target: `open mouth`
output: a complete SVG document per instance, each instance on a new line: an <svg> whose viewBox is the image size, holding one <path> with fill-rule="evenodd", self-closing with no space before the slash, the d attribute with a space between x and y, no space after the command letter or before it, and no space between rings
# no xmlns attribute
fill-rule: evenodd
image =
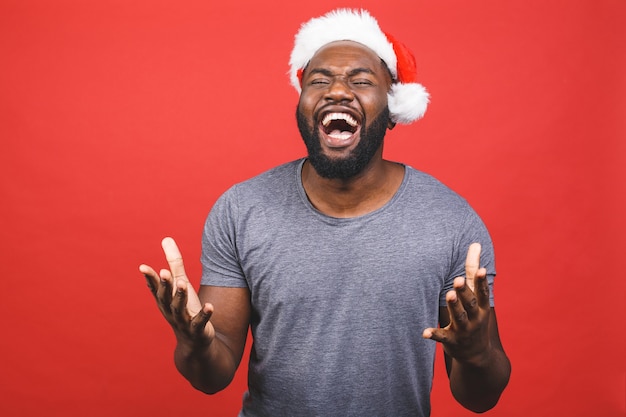
<svg viewBox="0 0 626 417"><path fill-rule="evenodd" d="M336 112L326 113L321 122L321 127L323 131L330 140L334 142L341 143L346 141L352 137L359 129L359 122L354 117L347 113Z"/></svg>

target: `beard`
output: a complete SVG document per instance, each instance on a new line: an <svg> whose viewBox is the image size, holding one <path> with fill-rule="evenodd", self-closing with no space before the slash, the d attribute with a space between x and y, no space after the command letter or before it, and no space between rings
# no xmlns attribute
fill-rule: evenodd
<svg viewBox="0 0 626 417"><path fill-rule="evenodd" d="M366 119L362 123L359 142L346 158L332 158L324 154L321 145L317 123L311 129L306 118L297 107L296 115L298 128L308 151L308 160L320 177L331 179L346 179L351 178L362 172L382 145L390 117L388 107L366 128Z"/></svg>

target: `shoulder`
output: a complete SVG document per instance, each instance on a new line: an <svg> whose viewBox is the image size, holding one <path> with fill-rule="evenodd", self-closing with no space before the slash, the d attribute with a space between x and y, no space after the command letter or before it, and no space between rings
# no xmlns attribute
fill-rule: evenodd
<svg viewBox="0 0 626 417"><path fill-rule="evenodd" d="M223 193L219 200L243 200L248 201L266 198L287 192L293 192L293 188L297 185L298 170L303 160L295 160L275 167L259 174L246 180L233 185Z"/></svg>
<svg viewBox="0 0 626 417"><path fill-rule="evenodd" d="M410 166L406 166L405 197L422 206L435 207L447 211L459 211L471 210L471 208L466 200L460 195L445 184L430 174L420 171Z"/></svg>
<svg viewBox="0 0 626 417"><path fill-rule="evenodd" d="M296 160L278 166L237 184L233 185L220 196L211 209L211 213L222 216L226 215L241 219L245 219L254 214L283 211L298 204L301 199L299 187L299 170L303 160Z"/></svg>
<svg viewBox="0 0 626 417"><path fill-rule="evenodd" d="M246 193L252 191L256 193L264 191L274 192L276 188L283 187L291 183L296 183L298 174L298 170L301 166L303 160L294 160L278 166L257 175L249 179L234 185L231 188L228 192L233 192Z"/></svg>
<svg viewBox="0 0 626 417"><path fill-rule="evenodd" d="M480 217L467 200L435 177L431 175L407 166L405 182L393 214L401 218L407 219L418 224L426 230L430 230L441 236L447 236L457 240L462 236L468 234L470 239L485 233L485 226Z"/></svg>

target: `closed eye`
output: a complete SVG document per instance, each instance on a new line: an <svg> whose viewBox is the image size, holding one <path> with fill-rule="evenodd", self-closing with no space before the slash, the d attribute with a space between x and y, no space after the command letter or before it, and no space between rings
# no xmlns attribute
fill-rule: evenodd
<svg viewBox="0 0 626 417"><path fill-rule="evenodd" d="M315 80L311 80L310 83L312 85L326 85L330 83L329 80L325 79L313 79Z"/></svg>

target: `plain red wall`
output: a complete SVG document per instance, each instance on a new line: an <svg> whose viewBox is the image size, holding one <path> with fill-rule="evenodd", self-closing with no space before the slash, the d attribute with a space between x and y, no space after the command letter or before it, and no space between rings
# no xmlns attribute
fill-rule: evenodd
<svg viewBox="0 0 626 417"><path fill-rule="evenodd" d="M174 340L166 323L162 320L136 267L142 262L164 267L159 242L166 235L174 236L182 248L190 275L198 282L202 222L215 199L231 184L305 153L293 119L297 97L285 76L293 36L302 21L338 6L362 6L371 10L383 27L415 50L422 82L432 92L432 103L424 119L411 126L399 126L387 136L386 155L432 173L466 197L483 217L495 240L498 268L496 299L503 341L513 363L512 382L491 416L626 416L624 280L626 92L626 2L619 0L413 1L333 1L301 2L0 0L0 206L2 283L0 355L0 415L10 416L199 415L234 416L245 388L245 365L231 388L211 398L193 390L175 371L172 359ZM439 356L433 394L433 416L470 416L451 399Z"/></svg>

